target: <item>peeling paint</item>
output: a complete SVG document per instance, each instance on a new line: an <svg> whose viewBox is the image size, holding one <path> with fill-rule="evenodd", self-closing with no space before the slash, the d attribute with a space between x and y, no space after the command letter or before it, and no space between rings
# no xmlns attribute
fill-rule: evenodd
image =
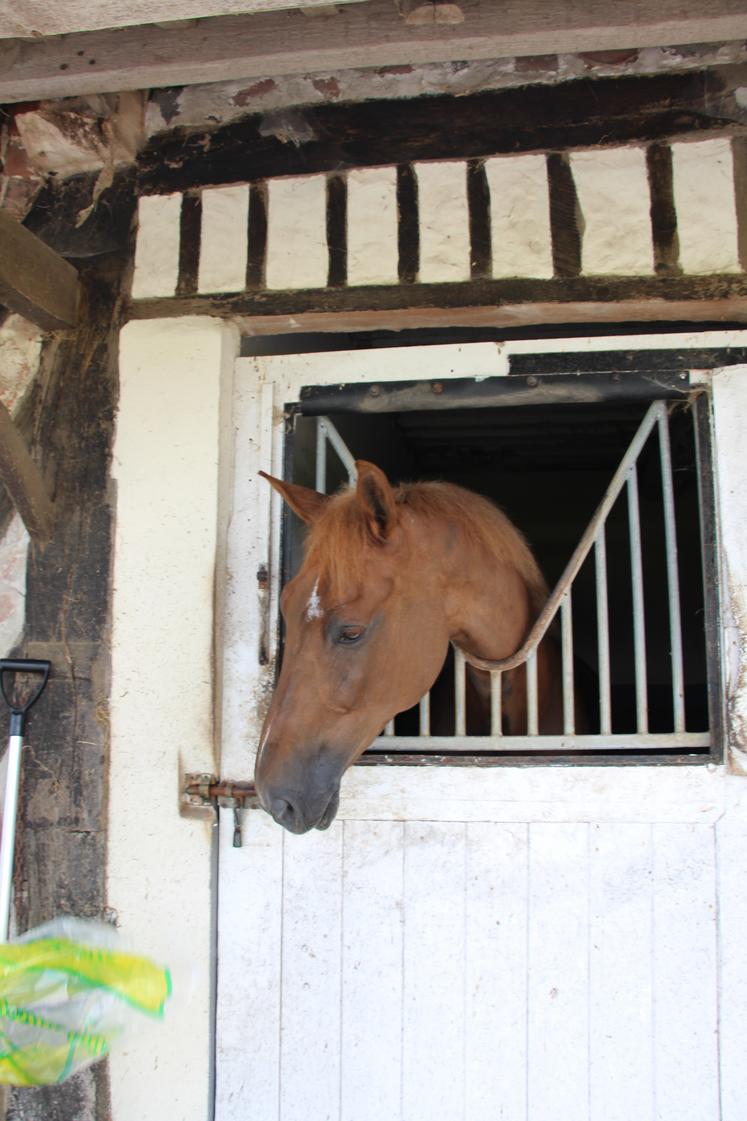
<svg viewBox="0 0 747 1121"><path fill-rule="evenodd" d="M234 104L241 107L245 106L253 99L269 93L277 89L277 84L273 78L267 78L259 81L248 87L239 90L231 99Z"/></svg>
<svg viewBox="0 0 747 1121"><path fill-rule="evenodd" d="M330 77L326 78L318 78L312 79L312 84L317 91L327 98L332 101L339 99L340 95L340 87L339 83L335 77Z"/></svg>
<svg viewBox="0 0 747 1121"><path fill-rule="evenodd" d="M406 63L375 67L290 75L278 80L268 76L247 86L246 80L190 86L179 90L177 116L167 121L158 106L168 91L162 89L147 110L146 128L148 137L173 126L197 128L216 122L228 123L250 113L316 104L327 101L362 101L373 98L403 99L431 94L454 94L522 87L531 79L532 83L554 85L579 78L631 75L650 75L700 69L710 65L747 63L747 42L735 42L700 45L695 49L659 47L580 54L510 56L485 60L436 62L420 65Z"/></svg>

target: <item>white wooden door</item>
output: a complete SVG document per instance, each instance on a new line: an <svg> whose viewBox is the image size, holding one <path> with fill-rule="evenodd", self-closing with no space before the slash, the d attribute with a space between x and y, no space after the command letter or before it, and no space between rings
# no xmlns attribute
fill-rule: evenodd
<svg viewBox="0 0 747 1121"><path fill-rule="evenodd" d="M232 848L233 820L223 811L220 827L216 1103L218 1121L743 1121L747 1086L741 1055L747 976L739 940L747 910L747 877L742 873L747 829L743 783L717 767L378 767L353 768L344 779L338 818L327 832L290 836L259 810L245 814L242 848ZM237 779L251 776L261 703L270 685L270 670L257 662L266 608L255 578L260 564L278 571L277 508L256 472L260 466L282 475L283 408L304 384L506 373L504 353L490 343L471 346L241 360L237 365L234 416L236 436L234 501L228 547L223 658L222 775ZM273 579L268 618L275 619L278 589Z"/></svg>

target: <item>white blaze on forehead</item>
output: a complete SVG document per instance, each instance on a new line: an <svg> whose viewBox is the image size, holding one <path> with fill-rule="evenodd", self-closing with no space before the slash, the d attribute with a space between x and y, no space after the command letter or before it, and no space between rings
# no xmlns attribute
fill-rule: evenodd
<svg viewBox="0 0 747 1121"><path fill-rule="evenodd" d="M305 617L309 622L315 619L322 618L324 613L318 591L319 582L317 578L312 591L307 605Z"/></svg>

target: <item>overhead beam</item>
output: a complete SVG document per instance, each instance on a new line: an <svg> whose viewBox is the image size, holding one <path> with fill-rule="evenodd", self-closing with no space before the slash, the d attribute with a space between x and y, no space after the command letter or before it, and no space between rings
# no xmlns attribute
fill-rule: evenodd
<svg viewBox="0 0 747 1121"><path fill-rule="evenodd" d="M44 329L51 330L72 326L76 320L78 291L78 275L75 268L46 245L5 211L0 210L0 303L8 309L25 317Z"/></svg>
<svg viewBox="0 0 747 1121"><path fill-rule="evenodd" d="M132 318L164 318L203 315L235 319L248 334L278 334L311 331L346 331L458 326L512 328L530 325L611 322L723 322L744 323L747 319L747 277L736 274L692 277L623 277L483 280L464 282L319 289L288 292L246 292L235 295L199 296L134 300L129 308Z"/></svg>
<svg viewBox="0 0 747 1121"><path fill-rule="evenodd" d="M407 24L391 0L373 0L369 3L346 3L334 20L307 20L300 11L270 12L200 20L187 27L163 25L84 33L48 39L0 41L0 103L76 95L364 67L411 66L436 62L714 42L747 38L747 0L659 0L654 4L625 4L615 0L506 0L498 5L490 0L462 0L463 23Z"/></svg>
<svg viewBox="0 0 747 1121"><path fill-rule="evenodd" d="M117 0L57 0L51 5L48 0L5 0L0 13L0 38L25 37L41 37L110 28L167 22L243 13L263 12L294 8L310 10L328 7L330 0L176 0L127 0L126 4ZM362 0L334 0L341 5Z"/></svg>
<svg viewBox="0 0 747 1121"><path fill-rule="evenodd" d="M39 545L43 546L51 539L54 519L53 506L44 481L6 407L0 401L0 477L30 536Z"/></svg>
<svg viewBox="0 0 747 1121"><path fill-rule="evenodd" d="M741 107L739 90L747 86L747 65L737 65L659 75L577 80L556 86L537 85L457 97L446 95L406 99L397 103L396 113L388 100L320 105L294 112L307 127L309 139L297 147L267 133L259 114L235 120L222 127L186 134L180 127L154 135L138 157L139 188L147 193L166 193L198 187L381 165L403 164L430 159L468 159L523 152L555 152L604 144L615 145L722 133L741 134L747 125L747 110Z"/></svg>

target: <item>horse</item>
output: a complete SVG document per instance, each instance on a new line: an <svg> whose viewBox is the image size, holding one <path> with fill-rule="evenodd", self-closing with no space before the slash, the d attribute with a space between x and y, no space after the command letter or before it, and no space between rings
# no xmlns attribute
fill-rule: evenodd
<svg viewBox="0 0 747 1121"><path fill-rule="evenodd" d="M366 461L357 461L357 484L331 496L259 472L308 526L302 567L280 594L286 636L281 672L261 731L254 780L261 805L284 827L295 834L329 827L337 812L341 777L396 714L414 706L436 681L451 642L467 656L496 662L517 652L547 598L548 588L526 540L504 513L484 497L447 482L414 482L393 487L379 467ZM562 731L562 695L559 652L556 641L545 638L538 649L539 732L547 734ZM503 733L524 734L527 721L526 676L522 666L504 674ZM489 674L470 667L471 682L478 697L489 705Z"/></svg>

